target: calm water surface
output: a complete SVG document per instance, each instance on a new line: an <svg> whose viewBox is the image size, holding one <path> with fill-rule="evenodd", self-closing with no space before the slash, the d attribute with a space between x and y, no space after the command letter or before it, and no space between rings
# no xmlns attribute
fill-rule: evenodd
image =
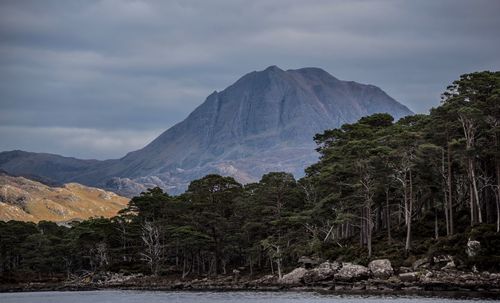
<svg viewBox="0 0 500 303"><path fill-rule="evenodd" d="M0 303L55 303L130 303L134 302L145 303L238 303L265 303L269 302L278 303L321 303L326 302L349 303L428 303L444 302L442 303L480 302L500 302L500 299L496 300L476 299L463 299L411 297L373 296L345 295L326 295L304 292L177 292L143 291L86 291L82 292L39 292L17 293L0 293Z"/></svg>

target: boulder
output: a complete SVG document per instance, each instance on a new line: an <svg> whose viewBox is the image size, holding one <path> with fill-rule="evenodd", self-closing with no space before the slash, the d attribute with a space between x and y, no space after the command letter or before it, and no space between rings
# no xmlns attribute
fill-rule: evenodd
<svg viewBox="0 0 500 303"><path fill-rule="evenodd" d="M377 259L379 260L374 260L369 263L368 266L373 276L373 277L381 279L386 279L393 275L394 271L392 267L391 262L387 259Z"/></svg>
<svg viewBox="0 0 500 303"><path fill-rule="evenodd" d="M341 264L337 262L326 262L322 263L317 267L310 270L304 275L303 280L306 283L311 283L328 280L328 279L332 279L336 273L337 273L341 266Z"/></svg>
<svg viewBox="0 0 500 303"><path fill-rule="evenodd" d="M370 270L366 267L361 265L357 265L350 263L343 263L341 268L335 276L335 279L337 279L341 281L357 281L361 280L366 279L370 276Z"/></svg>
<svg viewBox="0 0 500 303"><path fill-rule="evenodd" d="M469 257L473 257L478 256L481 248L481 245L479 241L473 240L472 241L469 237L467 244L466 252Z"/></svg>
<svg viewBox="0 0 500 303"><path fill-rule="evenodd" d="M303 280L304 275L308 272L308 270L304 268L300 267L295 269L291 272L283 276L281 280L280 279L280 283L287 284L300 284Z"/></svg>
<svg viewBox="0 0 500 303"><path fill-rule="evenodd" d="M402 282L414 282L418 280L418 273L416 272L411 272L409 273L403 273L399 274L399 277Z"/></svg>

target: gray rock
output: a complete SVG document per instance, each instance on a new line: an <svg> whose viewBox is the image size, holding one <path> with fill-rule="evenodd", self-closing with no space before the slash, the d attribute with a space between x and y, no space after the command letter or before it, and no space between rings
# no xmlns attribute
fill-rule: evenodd
<svg viewBox="0 0 500 303"><path fill-rule="evenodd" d="M373 277L381 279L386 279L393 275L394 271L392 267L391 262L387 259L380 259L378 260L374 260L369 263L368 266L373 276Z"/></svg>
<svg viewBox="0 0 500 303"><path fill-rule="evenodd" d="M324 262L317 267L310 270L303 276L303 281L306 283L311 283L323 281L331 279L333 279L334 275L337 273L341 266L341 264L337 262L329 263L331 262Z"/></svg>
<svg viewBox="0 0 500 303"><path fill-rule="evenodd" d="M479 241L473 240L472 241L469 237L467 244L466 252L469 257L473 257L478 256L481 248L481 245Z"/></svg>
<svg viewBox="0 0 500 303"><path fill-rule="evenodd" d="M299 284L301 283L304 276L308 271L307 269L300 267L295 269L291 272L283 276L279 281L280 283L285 284Z"/></svg>
<svg viewBox="0 0 500 303"><path fill-rule="evenodd" d="M409 273L405 273L399 274L399 279L403 282L414 282L418 280L418 273L416 272L411 272Z"/></svg>
<svg viewBox="0 0 500 303"><path fill-rule="evenodd" d="M335 279L337 279L341 281L357 281L369 278L370 274L370 270L366 267L361 265L357 265L350 263L343 263L341 268L335 276Z"/></svg>

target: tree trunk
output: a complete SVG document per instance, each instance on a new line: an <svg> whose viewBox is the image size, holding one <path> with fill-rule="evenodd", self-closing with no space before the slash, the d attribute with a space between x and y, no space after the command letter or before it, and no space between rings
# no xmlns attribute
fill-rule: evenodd
<svg viewBox="0 0 500 303"><path fill-rule="evenodd" d="M392 241L391 236L391 215L389 205L389 191L387 188L385 192L386 196L386 214L387 228L388 244L390 245Z"/></svg>
<svg viewBox="0 0 500 303"><path fill-rule="evenodd" d="M280 247L278 244L277 249L277 257L278 255L277 262L277 266L278 276L281 281L282 277L282 273L281 258L281 254Z"/></svg>
<svg viewBox="0 0 500 303"><path fill-rule="evenodd" d="M185 253L184 252L183 264L182 275L182 279L183 279L189 274L190 270L190 268L188 271L187 264L187 257Z"/></svg>
<svg viewBox="0 0 500 303"><path fill-rule="evenodd" d="M497 215L497 219L496 224L497 222L497 227L496 231L499 232L500 232L500 193L497 193L496 196L496 205Z"/></svg>
<svg viewBox="0 0 500 303"><path fill-rule="evenodd" d="M249 258L250 274L250 276L253 276L253 262L251 254L250 253Z"/></svg>
<svg viewBox="0 0 500 303"><path fill-rule="evenodd" d="M382 207L377 207L376 210L376 217L375 221L376 223L374 228L377 233L381 228L382 224Z"/></svg>
<svg viewBox="0 0 500 303"><path fill-rule="evenodd" d="M269 256L270 263L272 275L274 275L274 269L272 257L273 256Z"/></svg>
<svg viewBox="0 0 500 303"><path fill-rule="evenodd" d="M447 166L448 173L447 173L448 199L448 205L449 223L449 227L450 235L454 235L454 226L453 213L452 186L452 171L451 152L451 148L449 142L447 144L447 162L448 168Z"/></svg>
<svg viewBox="0 0 500 303"><path fill-rule="evenodd" d="M500 160L498 159L497 158L496 165L496 172L497 184L495 190L496 205L497 217L497 232L500 232Z"/></svg>
<svg viewBox="0 0 500 303"><path fill-rule="evenodd" d="M437 240L439 238L438 221L437 209L436 207L434 212L435 218L435 239Z"/></svg>
<svg viewBox="0 0 500 303"><path fill-rule="evenodd" d="M409 204L408 197L406 179L405 182L403 189L404 199L404 215L405 225L408 225L409 222L408 218L408 214Z"/></svg>
<svg viewBox="0 0 500 303"><path fill-rule="evenodd" d="M479 223L483 223L481 209L480 203L476 177L475 172L475 166L472 158L469 158L469 167L471 171L472 184L473 188L474 198L477 209L477 213L478 221Z"/></svg>
<svg viewBox="0 0 500 303"><path fill-rule="evenodd" d="M407 229L406 238L405 249L406 253L408 253L411 247L411 222L412 218L413 198L412 177L412 173L410 169L409 174L409 185L410 191L408 201L408 209L406 210L407 222Z"/></svg>
<svg viewBox="0 0 500 303"><path fill-rule="evenodd" d="M368 207L367 211L369 215L368 216L366 224L367 232L367 243L368 253L368 257L371 258L372 254L372 236L373 224L371 220L371 211Z"/></svg>
<svg viewBox="0 0 500 303"><path fill-rule="evenodd" d="M448 196L447 191L448 185L447 187L448 180L447 176L445 174L445 164L444 149L442 149L442 162L441 169L443 177L443 181L446 183L443 187L444 202L443 205L445 215L446 231L447 236L451 235L450 234L450 222L449 218L448 201Z"/></svg>
<svg viewBox="0 0 500 303"><path fill-rule="evenodd" d="M475 218L474 203L473 198L472 185L470 181L470 176L469 178L469 196L470 214L470 218L471 220L470 225L473 226L475 222Z"/></svg>

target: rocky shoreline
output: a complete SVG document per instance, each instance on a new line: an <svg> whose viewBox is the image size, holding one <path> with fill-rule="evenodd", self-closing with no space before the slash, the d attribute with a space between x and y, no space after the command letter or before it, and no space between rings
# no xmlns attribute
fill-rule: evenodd
<svg viewBox="0 0 500 303"><path fill-rule="evenodd" d="M113 273L91 273L69 281L54 283L31 283L10 285L6 284L0 286L0 291L5 292L32 291L72 291L113 289L132 290L195 291L312 291L342 293L381 294L385 293L396 294L414 294L425 295L433 292L446 293L454 293L469 294L473 296L484 296L500 298L500 273L462 271L453 267L450 258L444 256L432 261L447 263L439 269L430 268L430 264L424 260L417 260L412 267L401 267L394 270L390 261L386 259L371 261L367 267L351 263L331 262L327 261L310 268L300 267L293 270L280 279L273 275L266 275L258 278L240 275L239 271L235 270L232 275L228 275L209 278L186 279L181 280L170 277L157 277L138 275L128 275Z"/></svg>

